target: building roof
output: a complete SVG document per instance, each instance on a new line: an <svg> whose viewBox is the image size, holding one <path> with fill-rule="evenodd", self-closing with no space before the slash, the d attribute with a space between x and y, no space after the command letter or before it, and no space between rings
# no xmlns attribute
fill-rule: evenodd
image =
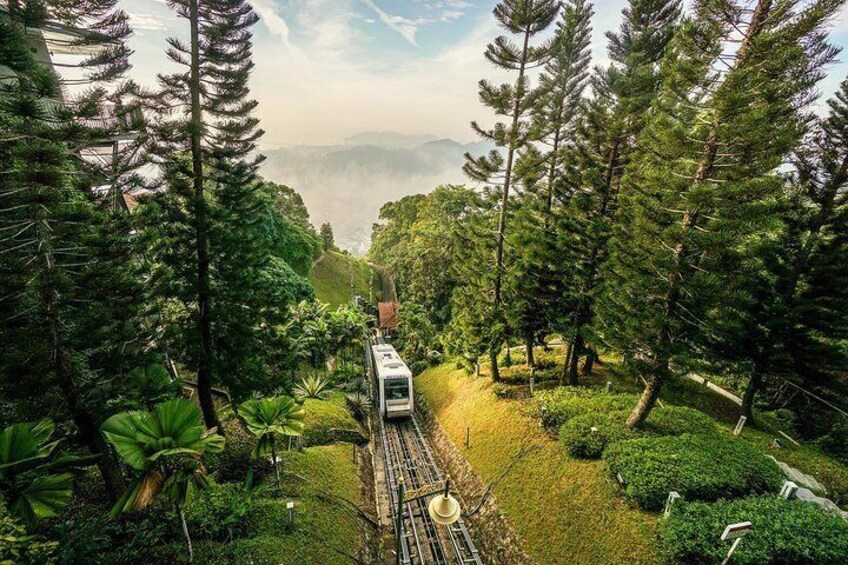
<svg viewBox="0 0 848 565"><path fill-rule="evenodd" d="M379 323L381 329L396 329L398 325L397 313L399 308L399 303L395 302L382 302L378 304L379 314Z"/></svg>

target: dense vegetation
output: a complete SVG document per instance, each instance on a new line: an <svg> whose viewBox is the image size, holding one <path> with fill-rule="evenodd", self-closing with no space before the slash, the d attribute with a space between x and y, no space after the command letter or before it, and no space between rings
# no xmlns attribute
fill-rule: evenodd
<svg viewBox="0 0 848 565"><path fill-rule="evenodd" d="M274 518L286 509L281 499L306 489L292 487L286 460L334 462L317 451L283 455L305 433L311 445L363 437L340 391L363 391L362 367L351 362L369 318L346 298L329 307L317 304L310 278L314 261L333 243L330 228L316 232L301 198L292 188L261 179L256 143L262 135L248 84L253 70L251 29L259 19L245 0L179 0L168 3L186 25L161 48L175 72L158 76L158 86L148 90L125 79L132 53L125 43L132 32L116 0L14 0L0 6L0 199L0 320L0 561L18 563L169 563L193 560L195 541L247 538L268 527L255 507L260 498ZM88 54L51 66L43 33L70 33L69 49ZM357 551L354 532L320 558ZM277 564L279 552L298 545L285 539L266 551ZM356 478L349 462L338 475L355 486ZM337 438L325 430L339 428L349 436Z"/></svg>
<svg viewBox="0 0 848 565"><path fill-rule="evenodd" d="M645 385L625 419L629 428L642 428L667 382L692 372L718 376L744 396L741 412L751 420L753 406L799 414L794 431L847 458L830 435L843 435L844 417L838 410L846 391L848 231L845 185L848 175L848 80L815 115L816 87L839 50L828 43L828 24L843 2L781 3L702 0L685 9L677 0L631 0L618 29L607 34L609 65L589 71L591 3L568 0L557 13L550 2L504 1L494 12L504 34L488 46L485 56L514 77L507 85L480 81L480 99L502 121L489 128L474 122L473 129L496 147L489 156L469 156L466 170L475 187L447 186L386 204L373 231L371 257L392 269L403 308L422 312L432 325L429 347L460 358L471 371L485 361L494 381L511 381L511 345L523 344L525 362L539 380L550 378L551 368L535 360L533 346L559 339L567 345L558 380L574 385L591 372L601 352L623 359L622 367Z"/></svg>

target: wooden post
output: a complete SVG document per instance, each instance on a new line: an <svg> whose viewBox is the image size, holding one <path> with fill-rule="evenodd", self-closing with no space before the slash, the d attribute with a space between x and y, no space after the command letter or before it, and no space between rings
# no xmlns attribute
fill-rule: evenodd
<svg viewBox="0 0 848 565"><path fill-rule="evenodd" d="M470 427L466 427L465 447L466 449L470 449Z"/></svg>

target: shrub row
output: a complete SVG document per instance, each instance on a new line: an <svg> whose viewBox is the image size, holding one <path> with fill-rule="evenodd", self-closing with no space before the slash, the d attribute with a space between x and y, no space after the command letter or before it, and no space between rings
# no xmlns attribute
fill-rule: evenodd
<svg viewBox="0 0 848 565"><path fill-rule="evenodd" d="M814 505L795 500L788 500L775 496L762 496L710 503L697 502L676 504L670 517L660 524L660 550L666 562L691 565L719 563L725 556L731 542L720 542L720 535L728 524L749 521L753 524L753 529L740 544L732 559L735 565L815 564L819 565L844 564L848 558L848 524L841 518Z"/></svg>
<svg viewBox="0 0 848 565"><path fill-rule="evenodd" d="M561 387L548 391L541 391L536 394L534 404L534 411L547 429L557 430L571 419L582 414L618 411L631 409L636 402L638 395L610 393L601 388L588 388L584 387L572 388Z"/></svg>
<svg viewBox="0 0 848 565"><path fill-rule="evenodd" d="M668 436L697 433L713 433L717 429L713 419L697 410L685 407L668 406L654 409L642 430L633 430L627 427L625 423L630 410L622 410L610 412L581 414L570 419L560 429L560 439L570 454L576 458L593 459L600 458L607 446L615 442L651 435Z"/></svg>
<svg viewBox="0 0 848 565"><path fill-rule="evenodd" d="M613 477L621 476L626 486L626 495L644 510L660 510L670 491L676 491L688 500L703 500L708 501L778 491L784 479L777 465L754 446L743 441L710 434L686 434L678 437L641 438L618 442L609 446L604 453L607 469Z"/></svg>

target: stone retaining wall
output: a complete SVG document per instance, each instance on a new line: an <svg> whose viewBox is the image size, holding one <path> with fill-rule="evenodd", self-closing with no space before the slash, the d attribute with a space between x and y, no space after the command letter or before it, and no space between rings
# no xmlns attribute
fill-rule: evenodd
<svg viewBox="0 0 848 565"><path fill-rule="evenodd" d="M507 520L497 507L494 495L490 495L479 509L472 515L467 514L476 507L486 491L487 486L470 465L460 450L442 428L435 416L420 395L416 395L416 404L417 418L430 442L433 453L443 471L449 474L456 488L455 494L460 501L463 509L463 519L472 537L484 563L495 565L527 565L536 563L524 550L522 542Z"/></svg>

